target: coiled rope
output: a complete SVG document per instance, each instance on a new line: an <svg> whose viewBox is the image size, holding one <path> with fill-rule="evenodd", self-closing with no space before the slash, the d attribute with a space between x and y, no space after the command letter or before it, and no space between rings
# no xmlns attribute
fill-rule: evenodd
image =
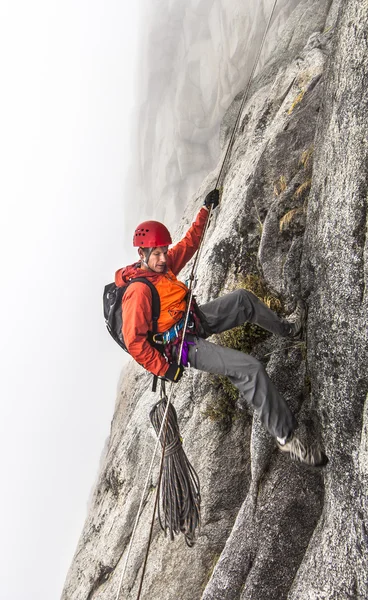
<svg viewBox="0 0 368 600"><path fill-rule="evenodd" d="M165 446L163 471L160 489L158 491L158 517L160 525L165 534L169 533L172 541L175 534L183 533L188 546L192 547L195 541L196 531L200 524L200 485L198 476L184 452L180 435L176 411L172 403L170 402L167 419L166 436L161 438L161 446ZM150 413L150 420L158 436L168 402L167 397L163 397L153 408Z"/></svg>
<svg viewBox="0 0 368 600"><path fill-rule="evenodd" d="M169 429L169 418L172 422L177 418L171 402L174 383L171 383L169 395L164 394L160 402L156 404L153 410L158 414L153 416L155 430L157 434L157 438L141 499L133 529L116 597L119 600L120 592L128 563L133 542L153 468L155 458L160 440L162 449L158 487L158 491L156 495L146 552L137 598L140 599L152 536L154 520L159 502L161 481L163 476L166 450L166 440ZM159 515L160 525L165 531L169 530L171 536L181 530L181 515L186 514L189 495L185 495L184 505L186 510L172 508L179 496L179 501L178 505L182 505L180 497L182 493L177 486L183 484L183 480L173 468L173 461L166 461L167 469L163 479L165 492L162 492L162 497L174 503L163 509L164 519ZM231 151L232 145L240 119L259 60L278 0L274 0L273 5L263 37L251 71L243 97L216 183L215 188L218 189L226 163ZM188 528L183 532L188 545L193 545L194 537L193 533L200 522L200 494L199 481L194 470L188 462L187 466L191 484L186 479L183 490L192 485L192 497L194 509L194 516L186 516L185 523ZM208 229L212 213L211 205L202 234L189 279L189 291L187 308L183 332L187 328L191 303L193 296L193 285L203 247L203 242ZM177 362L181 363L184 340L183 336ZM184 463L180 461L179 470Z"/></svg>

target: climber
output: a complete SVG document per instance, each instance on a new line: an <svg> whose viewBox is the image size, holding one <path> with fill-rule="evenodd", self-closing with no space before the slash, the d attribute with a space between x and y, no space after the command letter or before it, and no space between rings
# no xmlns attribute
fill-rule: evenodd
<svg viewBox="0 0 368 600"><path fill-rule="evenodd" d="M240 404L245 401L255 409L264 425L277 442L278 447L294 459L313 466L320 466L327 462L325 455L316 448L310 448L301 442L293 433L297 425L295 417L257 359L240 351L217 345L205 339L212 334L222 332L247 322L255 323L271 333L292 338L300 334L305 319L303 305L299 303L292 319L286 320L278 316L251 292L244 289L240 289L200 306L192 305L186 333L181 363L176 362L178 343L183 333L188 287L177 279L177 275L197 250L210 208L215 209L219 203L219 192L215 189L207 195L195 221L181 241L169 249L172 242L170 234L164 225L155 221L147 221L137 226L134 234L133 245L138 248L139 262L117 271L115 277L116 286L126 286L128 282L143 276L153 283L159 294L161 308L157 326L158 333L152 336L152 295L149 287L141 281L127 287L122 300L123 323L122 332L127 349L136 361L153 374L175 383L181 379L186 365L209 373L227 376L240 392Z"/></svg>

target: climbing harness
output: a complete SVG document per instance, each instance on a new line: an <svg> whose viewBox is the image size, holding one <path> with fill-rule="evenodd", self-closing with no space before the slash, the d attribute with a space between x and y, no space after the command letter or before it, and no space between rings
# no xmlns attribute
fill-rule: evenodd
<svg viewBox="0 0 368 600"><path fill-rule="evenodd" d="M169 329L165 332L161 333L157 333L152 336L152 339L155 344L165 345L171 342L177 338L184 325L184 318L183 318Z"/></svg>
<svg viewBox="0 0 368 600"><path fill-rule="evenodd" d="M192 335L200 335L203 330L200 319L198 315L198 308L194 298L193 298L190 306L189 315L186 328L184 328L185 322L184 316L177 324L165 332L156 334L152 337L155 344L162 344L162 352L166 357L169 363L176 362L179 355L179 349L182 343L181 358L181 364L185 367L189 365L188 358L189 346L194 344L194 342L190 342L186 337L187 334Z"/></svg>
<svg viewBox="0 0 368 600"><path fill-rule="evenodd" d="M151 522L150 530L137 598L140 599L152 536L154 522L157 508L159 508L159 522L165 532L169 531L171 537L180 531L184 533L187 544L193 546L196 528L200 526L200 490L198 477L184 455L178 452L182 449L179 432L177 426L176 412L171 402L173 391L173 383L171 383L168 396L163 386L161 400L155 405L150 414L151 419L157 435L157 439L133 529L115 600L119 600L120 592L127 566L133 542L153 468L155 457L160 442L162 447L158 487ZM216 183L215 189L218 189L240 119L259 60L278 0L275 0L268 21L243 97ZM208 229L212 214L212 204L208 212L206 223L203 229L189 279L187 308L182 326L179 333L187 330L193 298L193 287L200 257L203 249L203 242ZM177 510L176 500L179 494L185 494L184 510ZM178 364L182 363L185 336L181 336L180 346L177 359ZM190 515L188 500L190 498L193 511ZM187 469L185 480L183 476L184 468ZM162 508L160 508L160 497L162 497ZM166 511L170 506L171 515ZM175 479L171 478L175 470Z"/></svg>

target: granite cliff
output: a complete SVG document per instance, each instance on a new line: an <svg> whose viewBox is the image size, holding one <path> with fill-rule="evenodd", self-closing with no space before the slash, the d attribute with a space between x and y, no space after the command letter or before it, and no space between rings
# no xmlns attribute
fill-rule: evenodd
<svg viewBox="0 0 368 600"><path fill-rule="evenodd" d="M324 470L310 470L283 457L255 415L236 409L234 391L202 373L189 369L175 391L174 399L186 453L199 474L202 487L202 529L195 547L189 550L180 536L172 542L165 538L156 523L142 597L157 600L277 600L368 599L368 444L367 305L368 99L368 4L366 0L302 0L288 17L276 48L253 82L241 119L223 185L222 201L210 225L198 273L196 291L198 302L205 302L238 286L262 286L264 297L285 314L292 311L297 296L303 297L308 306L308 320L304 338L298 342L250 333L247 341L298 417L300 436L318 441L330 459ZM65 585L62 600L115 600L123 564L155 439L147 414L157 398L151 393L151 377L132 361L122 374L111 429L83 531ZM156 467L143 510L120 598L136 599L147 537L157 477ZM217 168L205 180L188 205L175 238L180 239L217 177ZM237 96L222 122L221 141L225 145L241 100Z"/></svg>

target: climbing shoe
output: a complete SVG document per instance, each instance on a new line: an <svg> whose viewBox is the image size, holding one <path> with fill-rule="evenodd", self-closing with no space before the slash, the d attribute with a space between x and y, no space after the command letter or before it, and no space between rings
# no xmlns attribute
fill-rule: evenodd
<svg viewBox="0 0 368 600"><path fill-rule="evenodd" d="M299 338L301 335L305 326L307 313L305 304L303 300L298 300L296 308L294 312L290 316L287 320L287 322L290 328L289 332L287 337L295 338Z"/></svg>
<svg viewBox="0 0 368 600"><path fill-rule="evenodd" d="M277 446L281 452L288 453L291 459L310 466L317 467L326 465L328 461L327 457L318 447L305 445L295 435L290 438L285 440L277 439Z"/></svg>

